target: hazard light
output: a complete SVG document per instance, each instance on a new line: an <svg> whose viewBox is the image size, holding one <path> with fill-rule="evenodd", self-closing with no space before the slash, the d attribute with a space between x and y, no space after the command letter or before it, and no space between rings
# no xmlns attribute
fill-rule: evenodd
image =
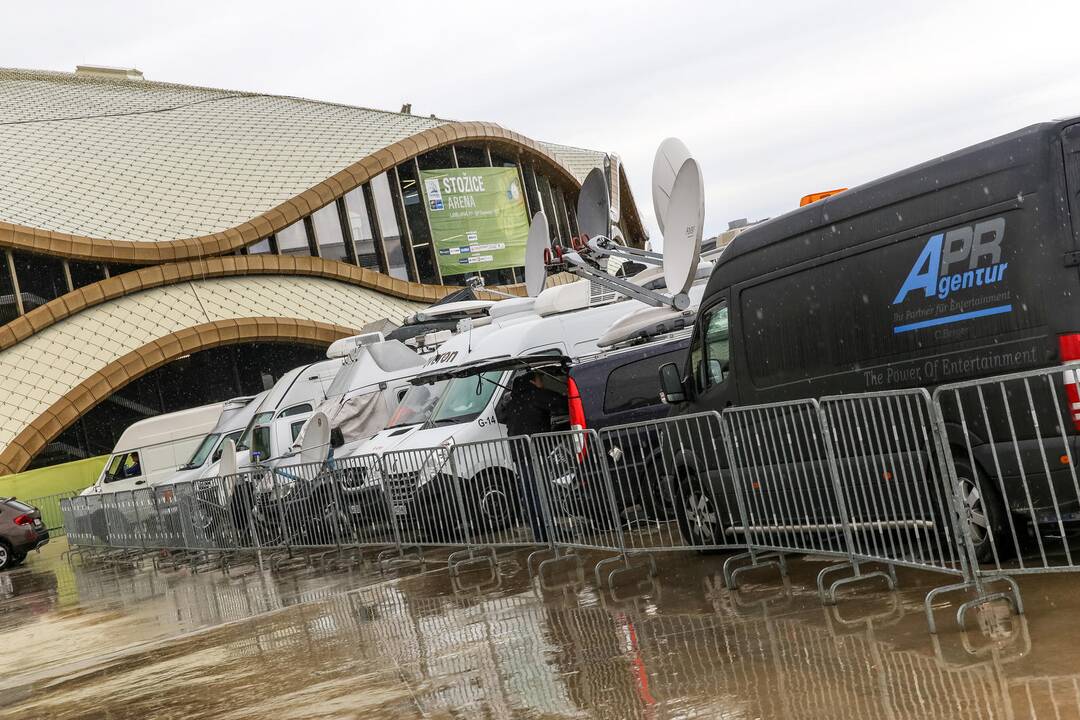
<svg viewBox="0 0 1080 720"><path fill-rule="evenodd" d="M842 192L849 189L845 187L831 190L808 194L800 199L800 207L805 206L818 201Z"/></svg>

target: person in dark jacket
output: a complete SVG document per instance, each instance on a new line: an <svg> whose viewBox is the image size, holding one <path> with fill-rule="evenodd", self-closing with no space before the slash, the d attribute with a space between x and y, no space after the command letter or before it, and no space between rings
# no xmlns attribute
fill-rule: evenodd
<svg viewBox="0 0 1080 720"><path fill-rule="evenodd" d="M566 397L544 387L542 378L536 371L528 371L515 379L511 387L509 397L497 407L496 418L507 427L508 437L513 438L551 431L551 418L553 410L566 406ZM524 500L534 538L538 542L547 542L548 535L534 469L529 456L527 444L521 440L511 440L511 451L518 473L521 495Z"/></svg>

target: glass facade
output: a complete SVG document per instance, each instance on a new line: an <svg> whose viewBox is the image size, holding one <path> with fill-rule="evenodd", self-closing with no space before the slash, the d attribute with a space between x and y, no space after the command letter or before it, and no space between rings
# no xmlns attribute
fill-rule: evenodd
<svg viewBox="0 0 1080 720"><path fill-rule="evenodd" d="M368 210L363 187L352 189L343 198L346 210L347 224L347 230L351 236L355 251L357 265L378 271L385 267L385 261L382 257L381 244L376 242Z"/></svg>
<svg viewBox="0 0 1080 720"><path fill-rule="evenodd" d="M5 251L0 254L0 323L6 323L18 317L20 313L19 305L9 265L9 253Z"/></svg>
<svg viewBox="0 0 1080 720"><path fill-rule="evenodd" d="M77 261L67 261L73 288L79 288L102 280L106 277L104 264L98 263L76 262Z"/></svg>
<svg viewBox="0 0 1080 720"><path fill-rule="evenodd" d="M312 224L320 256L325 259L346 262L351 262L351 252L347 247L338 208L338 203L334 202L316 211L311 217Z"/></svg>
<svg viewBox="0 0 1080 720"><path fill-rule="evenodd" d="M283 229L276 234L278 249L280 254L287 254L310 255L311 251L304 221L300 220Z"/></svg>
<svg viewBox="0 0 1080 720"><path fill-rule="evenodd" d="M412 273L406 258L402 235L398 222L394 198L391 193L390 183L386 174L381 174L372 179L369 187L374 200L374 213L378 229L383 241L388 265L387 272L390 276L406 280L412 280Z"/></svg>
<svg viewBox="0 0 1080 720"><path fill-rule="evenodd" d="M57 258L13 250L12 257L24 312L28 312L33 309L68 292L68 288L62 260Z"/></svg>
<svg viewBox="0 0 1080 720"><path fill-rule="evenodd" d="M437 267L431 235L416 166L409 162L398 166L399 190L416 264L421 282L439 284L441 280Z"/></svg>
<svg viewBox="0 0 1080 720"><path fill-rule="evenodd" d="M242 255L277 254L311 255L368 268L400 279L431 283L465 284L466 275L440 277L419 174L421 170L460 167L517 167L525 192L525 202L530 215L542 209L548 214L552 242L567 244L577 228L571 197L546 177L531 161L523 160L511 151L480 143L467 143L439 148L409 160L349 192L345 196L272 235L236 252ZM0 256L0 325L73 289L139 269L139 265L72 261L11 249ZM521 267L481 273L488 285L521 282Z"/></svg>
<svg viewBox="0 0 1080 720"><path fill-rule="evenodd" d="M134 381L96 406L44 448L31 462L30 469L110 453L123 430L134 422L158 414L171 412L240 396L257 394L271 385L284 373L298 366L325 359L325 348L289 343L248 343L215 348L194 353L157 369Z"/></svg>

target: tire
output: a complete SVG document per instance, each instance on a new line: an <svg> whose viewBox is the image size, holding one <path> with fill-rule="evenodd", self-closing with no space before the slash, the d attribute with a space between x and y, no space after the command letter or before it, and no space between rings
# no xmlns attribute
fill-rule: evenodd
<svg viewBox="0 0 1080 720"><path fill-rule="evenodd" d="M707 546L723 544L725 535L720 513L716 501L693 473L688 473L680 479L675 489L674 511L683 540L688 546L699 548L700 553L716 552Z"/></svg>
<svg viewBox="0 0 1080 720"><path fill-rule="evenodd" d="M4 541L0 540L0 571L6 570L14 566L14 554L9 545Z"/></svg>
<svg viewBox="0 0 1080 720"><path fill-rule="evenodd" d="M516 480L499 473L481 473L468 482L462 484L463 488L468 487L471 494L470 506L474 535L501 531L513 525L522 518L522 508Z"/></svg>
<svg viewBox="0 0 1080 720"><path fill-rule="evenodd" d="M1010 546L1005 539L1005 511L998 493L982 472L972 468L968 460L956 458L954 464L960 492L961 512L962 517L971 519L967 527L977 560L981 563L993 562L995 557L995 546L998 560L1011 559L1018 549Z"/></svg>

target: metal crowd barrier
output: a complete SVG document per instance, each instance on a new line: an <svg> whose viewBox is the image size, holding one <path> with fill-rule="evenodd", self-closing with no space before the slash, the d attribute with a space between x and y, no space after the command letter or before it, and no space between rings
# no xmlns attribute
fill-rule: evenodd
<svg viewBox="0 0 1080 720"><path fill-rule="evenodd" d="M375 549L380 564L427 561L442 547L452 573L470 563L485 563L495 572L498 549L537 547L538 572L568 558L580 564L580 551L601 551L611 556L596 565L596 574L613 565L628 569L639 555L654 567L656 553L691 550L735 552L725 563L725 579L734 587L741 573L768 566L785 571L784 555L811 554L837 559L817 577L822 600L831 604L842 586L876 576L893 586L897 566L942 573L958 580L926 595L926 612L933 631L932 599L956 589L974 590L977 597L956 610L959 624L974 605L1001 597L1023 612L1014 574L1080 570L1080 547L1071 539L1080 519L1080 474L1077 470L1080 396L1079 364L941 386L932 397L920 389L856 394L744 407L595 430L579 430L394 452L305 465L262 467L235 476L60 500L63 524L73 544L91 548L180 549L193 551ZM1006 583L1002 592L987 591L988 583Z"/></svg>

